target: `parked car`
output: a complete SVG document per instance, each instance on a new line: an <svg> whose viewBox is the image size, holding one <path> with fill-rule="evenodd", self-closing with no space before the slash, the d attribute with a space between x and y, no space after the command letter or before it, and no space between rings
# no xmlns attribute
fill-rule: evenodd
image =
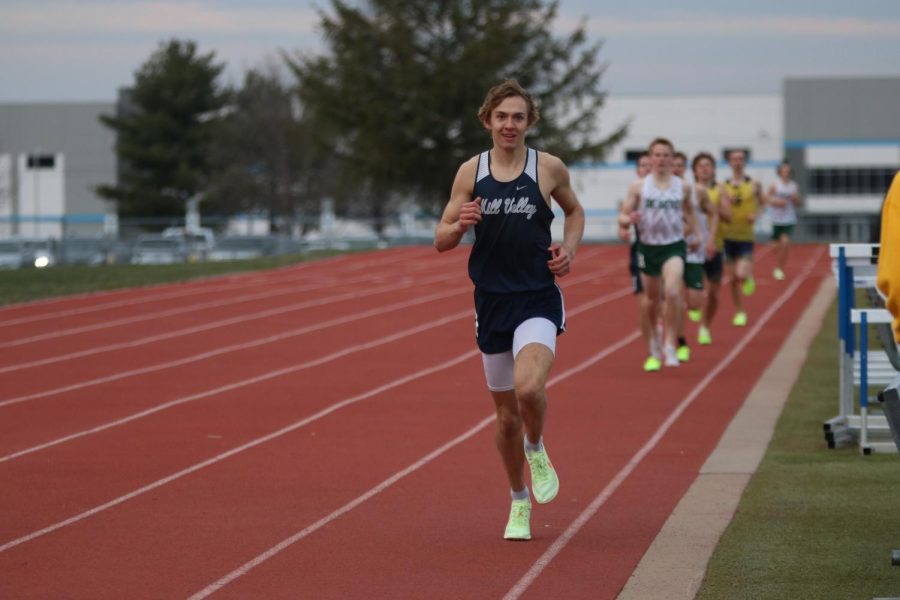
<svg viewBox="0 0 900 600"><path fill-rule="evenodd" d="M15 237L0 240L0 268L43 268L55 265L57 261L57 244L55 240L48 238Z"/></svg>
<svg viewBox="0 0 900 600"><path fill-rule="evenodd" d="M242 260L256 258L273 254L275 244L273 238L266 236L230 236L219 238L208 256L208 260L217 261Z"/></svg>
<svg viewBox="0 0 900 600"><path fill-rule="evenodd" d="M0 268L15 269L22 267L24 260L22 249L22 245L20 241L16 239L4 239L0 241Z"/></svg>
<svg viewBox="0 0 900 600"><path fill-rule="evenodd" d="M215 235L212 230L207 228L189 229L182 227L171 227L163 230L162 237L178 238L182 238L187 246L188 250L188 259L192 262L206 260L215 245Z"/></svg>
<svg viewBox="0 0 900 600"><path fill-rule="evenodd" d="M145 235L138 238L133 248L131 260L132 264L172 264L186 262L188 259L189 251L186 243L182 237L167 237L159 235Z"/></svg>
<svg viewBox="0 0 900 600"><path fill-rule="evenodd" d="M115 240L105 237L65 237L60 242L59 263L71 265L104 265L114 262L114 250Z"/></svg>

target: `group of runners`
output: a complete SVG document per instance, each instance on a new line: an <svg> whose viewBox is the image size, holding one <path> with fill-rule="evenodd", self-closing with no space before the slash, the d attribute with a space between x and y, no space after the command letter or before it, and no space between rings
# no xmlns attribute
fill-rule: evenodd
<svg viewBox="0 0 900 600"><path fill-rule="evenodd" d="M704 346L712 343L712 323L718 311L720 290L725 272L734 308L732 326L743 327L749 323L743 297L754 294L756 283L753 274L755 224L764 208L770 210L777 256L773 279L785 280L785 268L800 195L787 161L779 164L777 181L764 190L761 184L746 174L747 153L741 149L731 150L726 156L732 174L723 181L716 180L716 159L707 152L698 153L691 162L692 184L686 177L688 157L675 149L671 141L657 137L637 162L637 179L629 188L618 217L619 237L630 242L629 270L639 302L640 328L649 349L643 367L645 371L652 372L690 360L691 350L685 333L687 320L698 323L696 343Z"/></svg>
<svg viewBox="0 0 900 600"><path fill-rule="evenodd" d="M556 156L527 147L524 137L540 117L532 96L513 79L490 88L476 116L491 137L491 148L465 161L457 171L446 208L435 231L434 245L441 253L457 247L470 229L476 233L468 261L468 274L474 286L475 339L481 353L485 380L496 409L495 440L510 489L511 504L504 539L530 540L531 496L540 504L552 501L559 493L559 475L550 460L543 437L547 401L546 386L555 357L556 339L567 327L562 292L555 280L569 273L583 235L585 214L572 186L567 166ZM651 350L643 368L652 371L688 360L690 350L685 340L682 297L686 299L689 318L700 322L698 342L709 345L722 275L722 253L730 266L732 295L737 309L732 322L738 327L748 324L741 296L754 292L752 269L753 224L763 203L789 211L799 198L788 180L768 194L743 172L747 157L741 150L729 153L732 177L719 184L715 179L715 159L703 152L692 159L693 185L683 177L688 158L674 151L671 141L655 139L639 163L639 177L629 188L619 219L622 236L634 231L634 279L641 306L641 329ZM556 202L564 213L563 240L551 241L552 202ZM780 229L785 258L790 228ZM783 278L784 262L779 262L776 278ZM525 464L530 472L531 492L526 482Z"/></svg>

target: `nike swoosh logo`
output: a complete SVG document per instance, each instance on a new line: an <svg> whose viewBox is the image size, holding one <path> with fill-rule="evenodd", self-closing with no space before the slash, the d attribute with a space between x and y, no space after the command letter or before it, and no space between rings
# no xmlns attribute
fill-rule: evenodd
<svg viewBox="0 0 900 600"><path fill-rule="evenodd" d="M516 187L516 191L519 191L526 188L527 186L528 185L524 185L522 186L518 186Z"/></svg>

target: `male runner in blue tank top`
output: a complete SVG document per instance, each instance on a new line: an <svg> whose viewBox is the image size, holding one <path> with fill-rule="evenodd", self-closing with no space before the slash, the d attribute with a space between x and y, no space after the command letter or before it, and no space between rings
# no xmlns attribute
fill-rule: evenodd
<svg viewBox="0 0 900 600"><path fill-rule="evenodd" d="M470 254L468 272L475 286L476 340L482 355L486 380L497 410L496 441L511 488L512 504L504 538L518 540L530 539L530 498L524 475L524 463L529 462L534 499L541 504L551 501L557 494L560 482L545 450L542 437L546 404L546 383L554 360L557 335L566 329L562 294L554 279L568 274L584 229L584 212L570 184L568 169L558 157L525 147L525 134L540 116L532 98L515 80L508 80L490 89L477 116L491 135L493 148L461 164L453 184L450 199L435 232L435 246L441 253L456 247L470 226L475 228L475 241ZM552 220L551 197L565 213L562 244L551 241L550 224Z"/></svg>

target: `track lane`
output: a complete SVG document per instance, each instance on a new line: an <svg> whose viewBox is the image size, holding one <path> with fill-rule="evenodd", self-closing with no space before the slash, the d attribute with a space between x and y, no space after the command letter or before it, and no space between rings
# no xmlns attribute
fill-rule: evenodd
<svg viewBox="0 0 900 600"><path fill-rule="evenodd" d="M263 564L252 564L246 582L240 568L216 597L245 597L251 590L269 597L288 597L300 589L307 598L366 597L367 593L400 597L425 597L434 598L501 597L518 576L579 516L581 509L632 459L631 453L670 413L679 398L688 396L700 377L681 377L682 370L666 373L667 394L651 396L646 389L636 390L622 401L592 402L598 376L608 381L640 364L641 350L634 345L597 365L600 372L573 377L550 392L555 430L563 429L566 435L549 437L550 448L565 480L560 497L549 507L535 506L532 525L536 540L530 544L511 544L500 539L506 504L504 489L491 501L482 490L497 488L472 467L480 460L460 446L451 457L437 461L433 468L416 474L346 515L324 532L282 550L284 556L267 556ZM722 372L684 413L672 435L664 435L658 449L621 488L629 491L613 494L619 511L613 514L602 513L588 523L606 535L576 535L564 552L565 561L555 562L527 597L613 598L692 478L756 379L747 375L745 385L734 386L733 372L759 374L764 366L750 363ZM803 292L793 295L790 305L766 335L752 335L747 353L771 358L767 350L783 340L793 314L803 308ZM357 531L372 531L379 541L361 546L345 543ZM490 452L491 436L487 433L466 445L480 444L482 452ZM385 550L402 540L402 554ZM347 570L365 574L355 578L340 577ZM817 278L802 284L810 291L818 286ZM483 503L495 501L495 510L486 511ZM598 419L598 408L612 413ZM446 588L434 582L453 582ZM303 579L288 574L304 572ZM219 590L215 583L205 591Z"/></svg>
<svg viewBox="0 0 900 600"><path fill-rule="evenodd" d="M427 442L431 440L431 434L427 432L422 432L420 435L424 436L423 441ZM418 394L416 394L413 400L417 403L419 402ZM351 457L351 461L358 461L358 457ZM474 357L475 353L470 351L469 355ZM258 466L254 466L254 470L258 471L259 470ZM453 337L458 338L458 334L454 334ZM339 430L343 430L346 428L342 429L339 425L338 427ZM458 411L454 408L454 412L458 412ZM405 408L403 412L408 412ZM398 423L402 421L397 420ZM34 543L40 543L38 542L31 542ZM465 418L468 418L467 414ZM327 460L323 462L328 462ZM480 388L480 381L479 386ZM15 552L15 550L12 551ZM370 442L365 442L368 443Z"/></svg>
<svg viewBox="0 0 900 600"><path fill-rule="evenodd" d="M65 480L45 479L40 487L32 488L24 483L32 468L40 469L41 464L67 464L70 460L79 465L79 456L94 456L91 474L85 481L97 483L104 473L115 473L119 456L137 457L128 473L117 477L116 484L120 486L133 482L131 476L158 472L160 464L169 465L165 458L171 453L182 451L190 455L182 446L200 446L191 451L196 452L208 447L208 441L191 438L193 424L210 418L223 420L230 430L215 429L215 434L233 442L234 436L256 434L266 427L274 428L286 419L325 406L337 396L354 394L376 382L399 376L424 357L416 344L398 344L396 340L384 348L376 346L358 356L347 356L333 364L325 364L319 370L293 378L287 377L264 387L265 406L249 434L243 430L248 424L240 419L229 420L229 415L253 413L260 390L224 390L214 398L197 398L196 407L178 406L174 415L152 414L145 416L146 423L128 423L121 432L102 432L101 440L73 440L64 447L47 449L32 456L15 457L19 465L0 465L0 471L14 488L21 487L24 491L18 499L28 514L38 507L71 506L73 496L91 492L90 485ZM464 309L456 318L419 338L420 342L436 347L460 345L459 326L469 330L470 309ZM357 377L335 380L327 376L327 372L343 372L351 368ZM295 389L314 396L299 403L294 400ZM84 406L72 404L73 414L83 416ZM620 300L627 295L620 292L608 300ZM164 430L167 436L161 443L158 432ZM68 475L69 469L61 469L56 476ZM24 525L26 520L24 514L15 520ZM154 452L154 445L162 447L160 456ZM115 448L115 455L105 452L105 448ZM431 305L422 310L433 311L437 306ZM390 328L392 324L375 323ZM430 361L432 356L426 353L425 359ZM58 415L59 408L51 412Z"/></svg>
<svg viewBox="0 0 900 600"><path fill-rule="evenodd" d="M628 372L629 369L636 370L639 365L639 360L643 353L641 347L640 349L641 344L635 344L636 348L634 349L632 353L636 359L631 361L623 362L616 371L614 371L610 377L611 379L615 379L618 374L619 378L623 372ZM417 560L418 557L409 555L410 554L404 554L400 559L401 565L410 565L421 568L430 569L431 572L438 572L444 569L445 574L446 572L445 565L437 564L423 565L421 560ZM478 464L484 463L487 456L488 457L495 457L495 452L490 448L479 447L477 452L472 453L477 457ZM495 464L491 465L493 468L488 470L489 476L485 478L485 482L490 482L495 485L496 485L499 474L499 466L495 459ZM439 501L445 500L447 496L454 496L453 491L448 491L446 485L442 486L437 486L436 484L434 492L435 491L441 492L437 497ZM479 380L478 382L477 391L470 392L471 394L479 396L481 401L480 405L483 411L484 404L483 403L484 399L483 397L484 395L483 386ZM634 321L631 318L633 302L628 304L627 302L623 305L628 308L618 311L618 314L622 314L623 312L629 316L629 321ZM501 521L505 519L505 514L499 517L499 518L495 515L490 515L489 519L491 524L496 525L496 523ZM324 579L332 579L337 575L333 571L331 572L326 571L319 574ZM360 426L358 430L364 430L367 423L371 422L368 417L360 417ZM556 456L557 451L557 447L564 444L554 441L551 447L553 450L555 459L559 462L560 459ZM233 486L234 484L234 480L229 481L229 477L223 476L221 482L223 486L227 487L229 484ZM485 571L484 566L486 565L480 565L474 564L473 567L475 573L483 572ZM561 348L565 349L570 342L572 335L571 333L566 336ZM391 573L389 572L378 575L373 575L373 580L379 581ZM481 555L481 559L479 561L478 556L472 557L472 559L468 561L469 563L484 562L484 555ZM383 546L384 538L379 537L378 541L375 545L376 548L382 548ZM132 584L131 583L125 582L120 582L121 577L118 579L116 579L117 575L113 577L116 583L127 586ZM388 585L392 579L395 585L398 583L396 579L396 573L394 573L394 577L390 578L389 576L385 581ZM159 554L164 554L167 552L172 552L171 548L166 548L160 547ZM399 412L399 415L388 415L390 416L394 416L399 418L400 415L409 415L411 411L407 410ZM432 490L426 490L426 492L421 492L421 489L419 492L419 497L425 496L432 497L428 492ZM602 330L601 332L599 327L596 331L591 328L591 333L595 335L603 335ZM345 582L344 585L349 586L349 589L359 591L358 588L353 587L352 582ZM567 290L567 304L572 305L571 296L572 294ZM107 541L100 542L105 546L115 546L115 543ZM479 535L484 536L484 531L482 530L478 532L475 531L469 532L473 535ZM178 576L182 576L176 564L173 573ZM152 510L146 514L150 519L151 523L155 517L150 516L154 514ZM341 523L336 523L334 529L340 529L341 524L345 521L342 517ZM474 367L470 366L469 371L472 371L474 369L475 373L479 373L477 365ZM145 588L141 588L138 591L150 592L148 591L154 588L150 587L147 587ZM97 529L98 538L103 538L102 529ZM506 551L504 553L508 555L509 551L505 549L510 545L506 544L501 546L501 548ZM480 495L479 499L483 500L483 487L482 489L477 490ZM411 527L404 527L403 530L412 529L413 531L413 537L415 537L415 528ZM366 456L365 449L366 448L362 448L360 456ZM188 490L184 493L189 497L191 496L191 492L192 491ZM62 570L64 573L68 574L69 570L64 567ZM380 527L376 527L376 531L380 532L384 529ZM231 593L231 589L227 588L223 593ZM490 436L487 436L486 440L490 446ZM279 576L283 582L284 574L282 572ZM429 506L434 506L427 503L425 509L427 512ZM231 513L233 518L237 518L237 513ZM347 519L350 520L354 517L351 515L347 515ZM421 522L417 520L413 520L416 522L412 524L421 524ZM431 431L430 434L433 440L434 432L435 431ZM458 458L462 456L454 453L454 457ZM268 585L269 581L264 579L265 583L262 585ZM443 539L439 541L443 544L447 541ZM393 532L388 531L384 534L389 535ZM505 511L505 506L502 506L503 503L500 503L501 507ZM127 552L131 552L127 548L122 551ZM294 571L297 571L297 566L294 564ZM177 552L174 552L176 556L181 555ZM365 560L361 565L368 564ZM456 566L455 564L451 566L454 570ZM286 589L282 588L283 592L287 593ZM433 597L440 597L440 593L436 596L430 596ZM559 449L560 453L563 451L561 447ZM477 569L478 565L482 567L481 569ZM279 456L279 454L277 453L272 456ZM153 557L158 556L155 554L151 554ZM573 327L577 327L577 324L573 324ZM679 369L679 375L683 372ZM429 432L423 432L428 436ZM488 576L490 576L490 573L484 573ZM593 383L594 387L596 387L596 382ZM382 516L381 518L383 523L384 516ZM378 589L376 586L371 589ZM467 337L466 340L471 345ZM248 476L250 476L250 471L248 471ZM378 501L373 499L373 503ZM241 538L241 543L243 543L243 538ZM494 557L494 554L490 554L490 556ZM119 589L129 589L128 587ZM236 586L234 589L235 590L239 589ZM751 320L753 317L752 312L751 314ZM593 340L588 343L594 343ZM553 392L551 395L555 394L557 392ZM555 415L556 413L555 412L550 415ZM439 506L444 506L443 504L439 504ZM369 561L370 563L372 559L370 557ZM260 581L254 579L257 583ZM293 588L295 591L299 588ZM417 400L414 397L413 401ZM555 504L550 506L552 507L556 505ZM279 513L271 513L274 514L281 514ZM459 588L454 588L458 591ZM463 406L459 408L466 408ZM451 466L451 473L453 471ZM573 331L577 331L574 328ZM462 466L461 464L456 466ZM376 504L372 504L373 507ZM331 529L329 528L329 534ZM344 551L342 550L342 556ZM276 564L279 561L275 561ZM264 571L260 571L261 574ZM484 583L483 579L481 583ZM225 522L230 522L228 521L222 521ZM261 588L255 588L258 589L263 589ZM556 418L555 416L551 418ZM724 317L724 314L721 316ZM454 398L456 397L454 394ZM554 411L556 410L554 407ZM358 459L358 455L356 458ZM174 518L174 516L173 519L178 520ZM477 584L477 578L476 581Z"/></svg>

